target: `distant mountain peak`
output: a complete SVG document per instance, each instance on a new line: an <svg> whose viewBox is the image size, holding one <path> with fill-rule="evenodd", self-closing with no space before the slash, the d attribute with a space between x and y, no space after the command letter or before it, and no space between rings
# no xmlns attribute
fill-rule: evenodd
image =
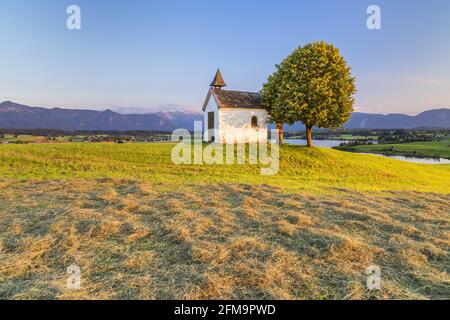
<svg viewBox="0 0 450 320"><path fill-rule="evenodd" d="M112 109L106 109L108 110L101 111L101 113L106 114L120 114L118 113L117 113L111 110Z"/></svg>
<svg viewBox="0 0 450 320"><path fill-rule="evenodd" d="M5 101L1 103L0 102L0 107L4 107L15 106L15 105L19 106L19 104L17 104L11 101Z"/></svg>

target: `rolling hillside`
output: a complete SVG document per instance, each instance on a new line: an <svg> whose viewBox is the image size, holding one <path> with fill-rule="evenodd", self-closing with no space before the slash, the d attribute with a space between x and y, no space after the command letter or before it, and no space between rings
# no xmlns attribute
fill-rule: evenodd
<svg viewBox="0 0 450 320"><path fill-rule="evenodd" d="M98 143L92 144L78 143L60 144L0 145L0 177L18 179L96 179L103 178L126 179L137 179L146 181L180 183L233 183L264 184L304 191L330 190L334 188L348 188L356 190L409 190L450 193L450 166L430 166L403 162L371 155L354 154L330 149L309 148L298 146L282 146L279 173L274 176L261 176L259 165L174 165L171 160L172 143L154 144L139 143L119 144Z"/></svg>

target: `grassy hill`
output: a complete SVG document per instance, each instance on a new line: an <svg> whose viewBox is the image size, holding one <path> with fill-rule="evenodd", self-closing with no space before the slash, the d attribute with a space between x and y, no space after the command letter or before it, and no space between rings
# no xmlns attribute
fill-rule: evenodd
<svg viewBox="0 0 450 320"><path fill-rule="evenodd" d="M405 190L450 193L450 166L433 166L408 163L367 155L357 155L329 149L310 149L299 146L282 146L279 175L273 176L260 176L260 166L250 165L174 165L171 160L172 144L97 144L75 143L68 144L16 145L5 145L0 147L0 177L19 179L93 179L104 178L127 179L177 184L194 183L225 183L268 184L287 189L322 191L338 188L349 188L353 190Z"/></svg>
<svg viewBox="0 0 450 320"><path fill-rule="evenodd" d="M50 144L46 145L0 145L0 298L101 299L199 299L203 298L302 299L430 298L445 299L450 296L450 278L448 264L450 241L450 214L449 210L450 166L419 165L367 155L352 154L333 150L283 146L279 175L269 177L260 176L258 167L249 165L177 166L170 162L171 144ZM376 264L382 269L382 291L369 291L366 287L366 268ZM81 290L68 290L66 268L74 263L81 268Z"/></svg>

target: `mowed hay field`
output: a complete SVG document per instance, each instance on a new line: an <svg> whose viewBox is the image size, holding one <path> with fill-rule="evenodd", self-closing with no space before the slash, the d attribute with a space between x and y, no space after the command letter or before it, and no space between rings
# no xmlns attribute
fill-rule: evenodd
<svg viewBox="0 0 450 320"><path fill-rule="evenodd" d="M46 145L0 145L0 299L335 299L448 299L450 295L450 166L417 165L374 156L354 154L325 149L282 146L279 175L262 177L257 166L222 165L216 166L172 165L170 158L172 144L50 144ZM378 264L382 273L381 291L369 291L366 287L366 268ZM81 289L68 290L66 269L72 264L81 268Z"/></svg>

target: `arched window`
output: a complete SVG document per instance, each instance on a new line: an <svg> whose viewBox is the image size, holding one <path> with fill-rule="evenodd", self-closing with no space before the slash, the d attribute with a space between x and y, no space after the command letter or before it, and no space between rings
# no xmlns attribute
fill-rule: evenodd
<svg viewBox="0 0 450 320"><path fill-rule="evenodd" d="M257 128L258 126L258 121L256 116L252 116L251 121L251 127L253 128Z"/></svg>

